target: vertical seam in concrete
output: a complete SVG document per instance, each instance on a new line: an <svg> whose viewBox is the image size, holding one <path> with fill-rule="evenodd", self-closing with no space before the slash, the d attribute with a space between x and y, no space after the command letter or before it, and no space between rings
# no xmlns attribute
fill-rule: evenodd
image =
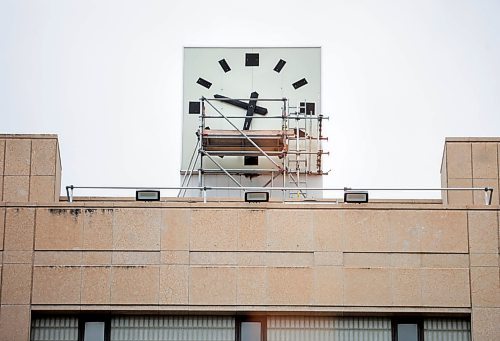
<svg viewBox="0 0 500 341"><path fill-rule="evenodd" d="M237 210L236 212L235 210L236 218L236 224L232 227L236 229L236 243L235 248L236 250L234 262L238 265L238 260L237 260L239 249L239 233L241 225L240 226L241 221L240 220L242 211L241 210ZM238 266L234 266L235 276L235 305L238 305L238 296L239 290L238 281L240 272Z"/></svg>
<svg viewBox="0 0 500 341"><path fill-rule="evenodd" d="M470 323L471 328L470 329L471 336L473 339L474 333L474 325L473 321L474 321L473 317L474 313L473 305L472 290L472 277L471 272L470 251L470 246L469 242L470 238L469 225L469 215L470 211L466 209L467 217L467 241L468 249L469 267L468 266L469 273L469 293L471 310Z"/></svg>
<svg viewBox="0 0 500 341"><path fill-rule="evenodd" d="M317 292L316 288L317 280L317 273L318 269L316 265L316 252L314 251L318 251L318 248L316 244L316 233L317 213L313 211L312 216L312 251L313 249L312 256L312 262L311 266L312 274L312 287L311 300L310 304L315 305L317 301L316 298L316 294Z"/></svg>
<svg viewBox="0 0 500 341"><path fill-rule="evenodd" d="M497 168L497 175L496 173L497 181L497 195L499 199L499 205L500 203L500 168L499 153L499 143L497 143L496 146L496 152ZM492 201L493 203L493 199L492 197ZM493 197L493 192L492 195Z"/></svg>
<svg viewBox="0 0 500 341"><path fill-rule="evenodd" d="M449 185L449 179L448 162L447 143L445 140L445 152L444 150L445 158L445 162L446 180L446 184L445 184L448 189ZM447 189L446 194L446 204L449 205L449 192Z"/></svg>
<svg viewBox="0 0 500 341"><path fill-rule="evenodd" d="M474 175L473 164L473 156L472 147L473 143L474 142L470 143L470 148L471 166L470 164L471 170L471 183L472 187L475 187ZM472 204L475 205L475 191L472 191ZM469 253L470 255L470 250Z"/></svg>
<svg viewBox="0 0 500 341"><path fill-rule="evenodd" d="M1 297L3 285L3 277L4 263L5 251L4 253L5 247L5 233L6 219L6 215L7 209L5 206L4 211L4 218L3 222L4 226L3 225L4 230L2 238L3 243L2 252L2 271L0 271L0 308L1 306ZM1 310L3 309L0 309L0 316L1 314Z"/></svg>
<svg viewBox="0 0 500 341"><path fill-rule="evenodd" d="M28 202L32 201L31 200L31 189L32 171L32 164L33 156L32 158L33 148L33 140L30 140L30 153L29 168L28 187Z"/></svg>
<svg viewBox="0 0 500 341"><path fill-rule="evenodd" d="M188 247L187 253L188 251L187 278L188 279L187 286L187 301L188 307L190 304L190 297L191 269L191 233L193 221L192 216L193 218L193 211L190 210L185 212L189 212L188 218L188 222L187 226L188 230L188 244L187 249Z"/></svg>
<svg viewBox="0 0 500 341"><path fill-rule="evenodd" d="M500 257L500 211L497 211L496 217L497 219L497 229L496 227L497 233L497 245L498 243L497 253ZM498 262L498 256L497 259L497 267L499 271L498 270L499 282L500 280L500 265Z"/></svg>
<svg viewBox="0 0 500 341"><path fill-rule="evenodd" d="M3 201L3 196L5 184L5 171L6 157L6 153L7 139L5 139L4 142L3 154L2 175L2 188L0 188L0 201ZM5 221L4 222L5 224Z"/></svg>
<svg viewBox="0 0 500 341"><path fill-rule="evenodd" d="M29 316L29 327L28 334L30 341L31 339L31 309L33 293L34 273L35 266L34 262L35 258L35 244L36 228L37 210L38 209L34 208L33 219L33 235L32 246L31 267L31 282L30 295Z"/></svg>
<svg viewBox="0 0 500 341"><path fill-rule="evenodd" d="M467 222L466 220L467 234L467 241L468 257L468 261L469 283L469 292L471 311L473 306L472 291L472 285L471 266L471 260L470 253L471 255L470 244L470 236L469 219L469 215L470 213L467 209L466 214Z"/></svg>
<svg viewBox="0 0 500 341"><path fill-rule="evenodd" d="M114 238L115 218L115 209L113 206L112 213L112 231L111 229L112 235L111 256L110 268L109 277L109 305L113 304L112 303L112 293L113 277L114 265L113 267L114 246Z"/></svg>
<svg viewBox="0 0 500 341"><path fill-rule="evenodd" d="M158 258L159 256L158 263L158 301L157 299L156 303L158 306L158 311L160 308L161 286L161 269L162 265L161 258L161 252L162 248L161 241L162 231L163 225L165 222L165 210L164 208L160 208L160 221L159 234L158 238L160 238L160 250L158 250Z"/></svg>
<svg viewBox="0 0 500 341"><path fill-rule="evenodd" d="M55 144L56 146L55 151L54 168L54 172L53 176L54 180L53 193L54 194L53 197L54 202L59 202L58 197L56 193L56 188L58 187L56 184L57 165L58 149L58 141L59 140L55 139Z"/></svg>
<svg viewBox="0 0 500 341"><path fill-rule="evenodd" d="M80 308L79 309L81 312L82 304L82 297L83 279L83 267L82 263L83 257L83 252L84 251L80 250L80 276L79 295L79 299L78 303Z"/></svg>

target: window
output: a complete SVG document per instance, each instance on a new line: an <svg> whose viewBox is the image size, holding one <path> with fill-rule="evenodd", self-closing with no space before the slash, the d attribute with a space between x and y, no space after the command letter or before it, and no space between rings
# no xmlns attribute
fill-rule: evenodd
<svg viewBox="0 0 500 341"><path fill-rule="evenodd" d="M423 324L421 319L415 319L406 318L402 319L397 319L393 320L392 325L392 329L393 341L423 341Z"/></svg>
<svg viewBox="0 0 500 341"><path fill-rule="evenodd" d="M267 341L267 336L266 338L267 330L267 317L242 317L237 319L236 338L237 341Z"/></svg>
<svg viewBox="0 0 500 341"><path fill-rule="evenodd" d="M79 323L79 333L80 335L79 340L84 341L108 341L110 332L110 325L109 318L103 316L95 315L90 315L81 317Z"/></svg>

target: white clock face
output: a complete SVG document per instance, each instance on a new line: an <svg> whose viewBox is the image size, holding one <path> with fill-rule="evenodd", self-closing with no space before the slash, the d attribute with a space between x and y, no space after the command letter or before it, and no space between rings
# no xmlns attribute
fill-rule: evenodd
<svg viewBox="0 0 500 341"><path fill-rule="evenodd" d="M266 101L262 99L288 99L287 105L291 107L290 112L297 111L300 103L309 103L308 110L314 110L313 114L318 115L321 111L320 94L321 48L184 48L183 110L183 145L181 170L187 170L190 159L197 142L196 132L199 124L200 98L204 97L210 99L216 96L223 96L235 99L240 99L239 106L232 103L220 101L210 101L218 111L228 116L242 116L231 120L240 130L280 130L282 123L281 119L262 119L258 117L282 116L283 101ZM227 129L236 130L225 119L206 119L205 125L213 129ZM219 160L224 167L233 168L245 168L243 157L228 157ZM250 97L256 98L256 108L252 117L245 119L247 109L242 104L248 105ZM211 116L219 116L216 110L205 103L205 114ZM203 166L216 169L216 165L208 163ZM263 160L261 167L269 160Z"/></svg>

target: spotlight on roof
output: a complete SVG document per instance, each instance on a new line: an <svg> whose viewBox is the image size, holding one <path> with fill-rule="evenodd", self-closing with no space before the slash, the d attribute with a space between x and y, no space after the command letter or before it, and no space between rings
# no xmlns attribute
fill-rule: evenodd
<svg viewBox="0 0 500 341"><path fill-rule="evenodd" d="M269 192L245 192L245 202L255 203L256 202L268 202L269 200Z"/></svg>
<svg viewBox="0 0 500 341"><path fill-rule="evenodd" d="M368 201L368 192L364 191L345 191L344 194L344 202L347 203L367 203Z"/></svg>
<svg viewBox="0 0 500 341"><path fill-rule="evenodd" d="M136 201L160 201L160 191L156 190L137 190L136 193Z"/></svg>

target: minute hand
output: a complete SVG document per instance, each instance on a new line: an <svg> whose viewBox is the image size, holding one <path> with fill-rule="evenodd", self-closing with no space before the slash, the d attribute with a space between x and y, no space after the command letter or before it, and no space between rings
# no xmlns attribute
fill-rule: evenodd
<svg viewBox="0 0 500 341"><path fill-rule="evenodd" d="M228 97L217 94L216 95L215 93L214 98L222 99L226 99L225 100L221 102L224 102L243 109L248 110L249 104L245 102L233 99L228 98ZM254 113L261 115L266 115L268 112L267 108L262 107L258 106L255 106Z"/></svg>

